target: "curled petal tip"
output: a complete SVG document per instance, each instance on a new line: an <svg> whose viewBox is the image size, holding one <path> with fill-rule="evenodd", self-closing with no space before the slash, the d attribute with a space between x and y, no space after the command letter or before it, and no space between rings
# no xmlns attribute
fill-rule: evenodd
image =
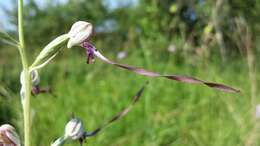
<svg viewBox="0 0 260 146"><path fill-rule="evenodd" d="M210 87L220 90L225 92L238 93L240 92L240 90L227 86L222 84L214 83L204 82L204 84Z"/></svg>

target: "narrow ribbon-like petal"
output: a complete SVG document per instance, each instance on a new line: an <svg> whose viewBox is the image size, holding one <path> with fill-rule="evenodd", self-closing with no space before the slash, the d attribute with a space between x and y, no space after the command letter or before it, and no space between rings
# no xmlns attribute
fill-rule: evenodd
<svg viewBox="0 0 260 146"><path fill-rule="evenodd" d="M88 57L87 63L91 63L93 61L94 57L95 56L107 63L121 68L124 69L146 76L153 77L162 77L168 79L186 83L195 84L203 84L211 88L212 88L226 92L240 92L239 90L222 84L209 82L194 78L194 77L185 76L177 75L162 75L156 72L146 70L142 68L139 68L131 66L125 64L121 64L110 60L101 54L92 44L87 41L85 41L81 46L85 48L86 49L87 59Z"/></svg>
<svg viewBox="0 0 260 146"><path fill-rule="evenodd" d="M92 136L94 136L98 133L104 128L108 126L112 123L120 119L126 115L132 108L136 102L138 102L143 92L145 87L148 83L148 81L145 85L144 84L140 90L139 88L139 90L136 94L132 99L132 102L120 112L113 117L108 121L99 127L95 130L91 132L87 132L84 134L84 138Z"/></svg>
<svg viewBox="0 0 260 146"><path fill-rule="evenodd" d="M131 71L145 76L154 77L163 77L167 79L173 80L186 83L197 84L203 84L209 87L226 92L240 92L239 90L222 84L217 83L213 83L197 79L193 77L176 75L162 75L158 73L140 68L135 67L124 64L117 63L113 61L110 60L101 54L98 50L94 49L93 48L94 54L94 55L103 61L109 64Z"/></svg>

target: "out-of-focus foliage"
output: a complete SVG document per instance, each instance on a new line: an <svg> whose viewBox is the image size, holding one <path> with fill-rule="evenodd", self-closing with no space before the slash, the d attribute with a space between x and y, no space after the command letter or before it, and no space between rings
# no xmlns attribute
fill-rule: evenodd
<svg viewBox="0 0 260 146"><path fill-rule="evenodd" d="M159 52L158 47L166 47L172 43L176 45L181 52L189 52L201 55L200 53L208 55L215 52L221 47L216 40L213 24L214 19L213 14L214 9L216 9L218 1L222 1L220 7L220 12L217 13L219 20L217 20L223 34L223 41L228 56L235 56L238 52L236 45L237 40L233 40L232 35L236 28L234 22L238 17L242 17L247 21L253 35L253 39L256 40L257 33L259 32L259 25L257 17L259 14L259 0L251 0L247 1L239 0L230 0L226 1L220 0L215 1L195 0L151 0L140 0L133 6L126 6L113 9L109 9L102 0L91 1L89 0L70 0L64 4L53 4L50 0L45 7L38 6L34 0L30 0L26 6L26 30L26 35L31 36L27 38L28 45L32 48L46 44L46 39L50 40L59 34L66 33L74 22L78 20L84 20L89 21L96 26L96 40L102 40L102 46L110 49L132 47L142 47L144 41L146 45L155 46L151 48ZM211 27L213 28L205 34L204 30ZM176 39L181 40L181 44L176 43ZM16 17L13 17L12 22L16 23ZM209 46L206 50L203 45ZM17 13L12 11L14 16ZM157 48L156 44L160 44Z"/></svg>
<svg viewBox="0 0 260 146"><path fill-rule="evenodd" d="M259 135L253 133L254 123L251 119L254 108L251 104L251 95L250 91L252 84L248 78L249 71L246 60L249 48L253 53L257 62L259 62L260 43L259 36L260 28L259 24L260 8L260 0L137 0L138 2L131 5L124 5L112 9L102 0L70 0L66 3L58 4L48 0L45 6L38 5L34 0L28 0L25 11L25 25L26 47L28 56L31 62L44 46L54 38L69 31L71 25L78 20L85 20L91 22L95 27L95 33L91 41L110 58L118 59L122 62L143 67L163 73L171 73L192 75L209 80L221 82L242 89L242 94L224 94L206 89L202 86L194 86L173 83L158 79L151 80L151 83L135 109L121 121L105 130L96 137L88 140L90 145L128 145L139 146L164 145L221 146L250 145L253 136L258 138L254 145L259 144ZM46 86L50 85L53 90L52 94L36 96L32 98L33 108L32 119L34 123L33 134L34 144L38 146L48 145L53 139L63 133L63 129L69 117L73 113L82 118L86 125L86 128L91 130L115 113L128 103L128 97L132 96L138 85L143 83L147 78L116 69L111 66L107 66L98 61L91 65L85 64L85 53L83 49L66 49L56 57L46 69L40 71L41 79L41 85ZM0 43L0 77L1 81L0 92L0 122L11 121L22 128L21 123L16 119L21 119L19 109L19 76L21 68L17 50ZM8 11L12 25L17 23L15 4L14 8ZM126 57L120 59L115 56L120 51L126 52ZM256 73L256 82L260 82L260 76ZM16 36L16 32L11 32L12 36ZM256 64L257 70L260 64Z"/></svg>
<svg viewBox="0 0 260 146"><path fill-rule="evenodd" d="M89 1L83 0L69 0L67 4L53 5L51 1L48 1L44 7L38 6L34 0L29 0L25 8L25 34L29 36L26 41L33 46L37 46L46 44L46 37L49 41L54 38L60 34L67 33L73 23L78 20L84 20L92 22L96 25L106 18L106 14L107 12L105 8L102 4L102 0ZM18 22L15 16L11 21L15 24ZM16 16L17 11L10 11L11 15ZM12 10L16 10L15 8Z"/></svg>

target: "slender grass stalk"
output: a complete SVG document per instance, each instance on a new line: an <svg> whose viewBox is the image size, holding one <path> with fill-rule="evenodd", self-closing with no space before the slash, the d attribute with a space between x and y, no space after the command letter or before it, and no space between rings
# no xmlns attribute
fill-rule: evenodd
<svg viewBox="0 0 260 146"><path fill-rule="evenodd" d="M25 95L23 107L24 128L24 146L30 146L30 100L31 92L30 94L31 88L30 75L28 63L25 50L24 36L23 25L23 0L18 0L18 24L19 42L19 52L20 54L23 67L25 82Z"/></svg>
<svg viewBox="0 0 260 146"><path fill-rule="evenodd" d="M216 32L216 38L218 43L220 47L220 51L222 59L222 61L226 62L226 57L227 53L225 43L224 44L223 32L219 22L220 20L219 16L221 13L221 11L223 7L223 5L225 1L223 0L217 0L216 3L215 9L214 7L212 14L212 17L214 28Z"/></svg>
<svg viewBox="0 0 260 146"><path fill-rule="evenodd" d="M260 126L257 120L256 114L257 96L257 82L256 69L256 65L255 56L252 44L252 39L250 31L247 25L245 24L244 28L246 32L244 37L245 41L245 46L247 54L247 60L249 75L251 90L251 102L252 112L252 118L254 126L254 128L252 129L246 144L246 146L255 145L257 145L256 140L258 137L258 131L260 127L258 126Z"/></svg>

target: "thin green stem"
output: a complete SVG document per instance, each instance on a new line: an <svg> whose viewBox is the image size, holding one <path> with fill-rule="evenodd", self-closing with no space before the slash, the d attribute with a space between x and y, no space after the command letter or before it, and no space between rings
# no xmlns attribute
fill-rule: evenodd
<svg viewBox="0 0 260 146"><path fill-rule="evenodd" d="M25 94L23 108L24 126L24 146L30 146L30 107L31 85L29 68L25 50L24 36L23 25L23 0L18 0L18 24L19 42L19 52L20 54L23 67L25 83L24 82L25 90Z"/></svg>

